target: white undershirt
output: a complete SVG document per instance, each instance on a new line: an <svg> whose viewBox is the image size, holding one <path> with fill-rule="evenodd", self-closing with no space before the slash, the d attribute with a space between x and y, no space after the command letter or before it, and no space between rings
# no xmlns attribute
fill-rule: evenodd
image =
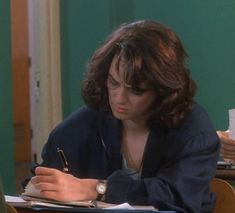
<svg viewBox="0 0 235 213"><path fill-rule="evenodd" d="M137 172L137 171L133 169L128 167L127 162L127 161L124 156L124 154L122 157L123 161L122 166L122 170L130 177L134 180L140 180L141 178L141 172Z"/></svg>

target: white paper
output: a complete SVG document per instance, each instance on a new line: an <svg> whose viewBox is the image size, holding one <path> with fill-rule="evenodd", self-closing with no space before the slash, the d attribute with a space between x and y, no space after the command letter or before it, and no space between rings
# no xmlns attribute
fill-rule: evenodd
<svg viewBox="0 0 235 213"><path fill-rule="evenodd" d="M68 208L72 208L77 205L79 206L78 203L82 203L82 201L80 202L70 202L71 206L67 205L60 205L64 203L60 202L59 201L60 204L45 202L39 201L41 200L36 201L36 200L27 201L18 196L13 196L5 195L5 201L15 207L27 207L40 206L47 207ZM158 211L152 206L132 206L127 203L123 203L118 205L116 204L112 204L101 202L98 201L97 204L98 204L98 208L109 209L124 209L133 210L137 209L144 210L154 210ZM80 205L83 206L85 205Z"/></svg>
<svg viewBox="0 0 235 213"><path fill-rule="evenodd" d="M43 196L40 194L40 190L36 189L35 187L31 182L30 180L25 188L25 191L21 194L24 195L28 195L41 198Z"/></svg>
<svg viewBox="0 0 235 213"><path fill-rule="evenodd" d="M230 109L229 112L229 137L234 140L235 140L235 109Z"/></svg>
<svg viewBox="0 0 235 213"><path fill-rule="evenodd" d="M118 209L122 210L120 209L127 210L146 210L157 211L157 210L154 206L150 206L136 205L130 205L130 204L126 202L127 203L117 204L119 205L113 204L111 204L113 205L105 208L103 209Z"/></svg>
<svg viewBox="0 0 235 213"><path fill-rule="evenodd" d="M11 203L12 202L19 203L26 202L24 203L28 202L22 199L22 198L17 196L13 196L5 195L5 198L6 202L10 202Z"/></svg>
<svg viewBox="0 0 235 213"><path fill-rule="evenodd" d="M18 196L13 196L5 195L5 198L6 202L10 204L15 207L29 207L38 206L49 207L66 208L72 208L72 206L64 205L59 205L52 203L37 201L27 201Z"/></svg>

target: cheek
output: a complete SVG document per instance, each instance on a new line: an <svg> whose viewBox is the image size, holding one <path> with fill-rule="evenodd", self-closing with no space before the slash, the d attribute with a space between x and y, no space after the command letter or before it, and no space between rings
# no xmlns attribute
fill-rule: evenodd
<svg viewBox="0 0 235 213"><path fill-rule="evenodd" d="M129 102L129 103L132 108L132 110L141 112L145 111L149 108L149 104L147 99L132 97L134 98L130 97Z"/></svg>
<svg viewBox="0 0 235 213"><path fill-rule="evenodd" d="M109 90L108 93L108 98L110 105L112 103L115 98L115 92L111 90Z"/></svg>
<svg viewBox="0 0 235 213"><path fill-rule="evenodd" d="M151 92L147 92L147 93L143 95L140 99L142 99L140 101L145 103L147 105L152 103L155 99L155 93Z"/></svg>
<svg viewBox="0 0 235 213"><path fill-rule="evenodd" d="M139 106L141 106L145 109L149 109L152 104L153 103L155 99L153 95L148 95L139 100L136 104Z"/></svg>
<svg viewBox="0 0 235 213"><path fill-rule="evenodd" d="M115 92L112 90L108 90L108 95L109 99L113 99L114 95L115 97Z"/></svg>

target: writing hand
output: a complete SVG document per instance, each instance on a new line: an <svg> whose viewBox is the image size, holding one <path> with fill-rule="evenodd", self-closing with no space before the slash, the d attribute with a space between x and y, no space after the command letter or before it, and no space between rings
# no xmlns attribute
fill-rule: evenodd
<svg viewBox="0 0 235 213"><path fill-rule="evenodd" d="M68 202L71 201L92 200L96 199L97 195L95 188L96 184L97 184L97 180L93 179L81 179L77 178L70 174L67 174L56 169L38 166L35 170L36 176L32 177L31 181L35 188L39 190L42 196L46 198L55 200Z"/></svg>

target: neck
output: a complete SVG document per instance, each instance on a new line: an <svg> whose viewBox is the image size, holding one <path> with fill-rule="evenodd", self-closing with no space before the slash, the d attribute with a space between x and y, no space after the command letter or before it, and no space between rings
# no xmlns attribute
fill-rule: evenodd
<svg viewBox="0 0 235 213"><path fill-rule="evenodd" d="M148 132L149 130L146 124L146 122L139 122L139 123L129 120L124 120L126 121L122 121L123 130L126 132L140 132L138 133Z"/></svg>
<svg viewBox="0 0 235 213"><path fill-rule="evenodd" d="M142 165L145 146L147 142L149 133L149 129L147 127L143 122L142 125L141 125L129 120L128 121L124 121L122 127L122 151L125 158L127 162L128 167L135 170L135 171L140 172L141 170Z"/></svg>

